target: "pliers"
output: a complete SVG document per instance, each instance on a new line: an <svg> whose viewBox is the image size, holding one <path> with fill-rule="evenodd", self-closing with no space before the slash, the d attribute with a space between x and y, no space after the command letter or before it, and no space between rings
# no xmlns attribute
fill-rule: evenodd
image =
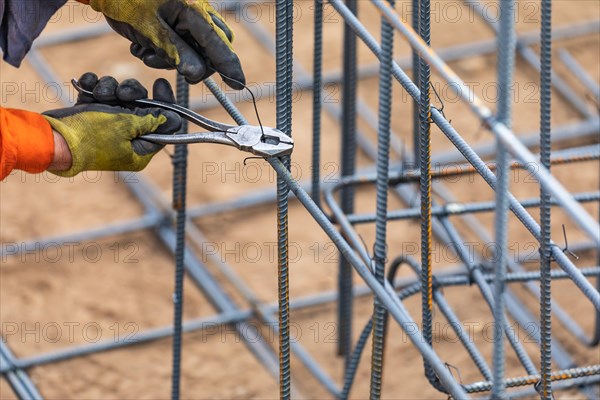
<svg viewBox="0 0 600 400"><path fill-rule="evenodd" d="M257 156L267 158L284 156L292 153L294 145L293 140L283 132L275 128L247 125L234 126L217 122L207 118L191 110L173 103L149 99L141 99L126 103L126 105L144 108L156 107L175 112L184 119L209 131L210 132L175 135L153 134L143 135L140 139L160 144L177 144L210 143L222 144L235 147L242 151L249 152ZM72 79L71 83L78 92L93 97L93 93L81 87L76 79Z"/></svg>

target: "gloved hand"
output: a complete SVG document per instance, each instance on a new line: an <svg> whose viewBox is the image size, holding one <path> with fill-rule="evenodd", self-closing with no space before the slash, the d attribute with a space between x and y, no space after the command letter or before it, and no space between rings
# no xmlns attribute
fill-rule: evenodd
<svg viewBox="0 0 600 400"><path fill-rule="evenodd" d="M131 50L132 54L140 59L147 65L154 68L169 69L176 68L191 83L197 83L211 75L215 71L220 73L226 83L232 88L242 90L245 79L240 62L232 47L233 33L219 13L205 0L88 0L92 8L104 14L111 27L118 33L132 41Z"/></svg>
<svg viewBox="0 0 600 400"><path fill-rule="evenodd" d="M72 167L66 171L49 171L59 176L70 177L87 170L126 171L139 171L146 167L154 155L164 147L138 138L148 133L175 134L181 127L181 119L176 113L158 108L127 108L113 104L147 98L148 91L135 79L124 80L120 85L113 77L105 77L99 80L94 73L86 73L78 81L85 90L93 91L94 97L80 93L76 106L42 113L55 131L62 135L67 143L72 155ZM175 102L173 92L169 83L162 78L154 83L153 91L154 99L169 102Z"/></svg>

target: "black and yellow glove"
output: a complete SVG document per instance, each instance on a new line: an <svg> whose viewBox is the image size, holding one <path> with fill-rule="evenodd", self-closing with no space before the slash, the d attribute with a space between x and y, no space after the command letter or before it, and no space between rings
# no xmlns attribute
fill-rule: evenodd
<svg viewBox="0 0 600 400"><path fill-rule="evenodd" d="M49 171L59 176L68 177L76 175L82 171L139 171L146 167L152 158L163 146L139 139L143 135L151 133L166 134L175 134L181 127L181 118L173 112L157 108L127 108L113 104L147 98L147 90L137 81L132 79L124 81L120 84L113 77L105 77L99 80L95 74L87 73L80 78L79 83L86 90L93 91L94 97L80 94L75 106L43 113L44 117L48 120L54 130L63 136L71 152L72 158L72 167L65 171ZM169 102L175 102L173 92L169 83L162 78L154 83L153 91L154 99Z"/></svg>
<svg viewBox="0 0 600 400"><path fill-rule="evenodd" d="M234 89L242 89L245 79L240 62L232 47L233 33L219 13L205 0L89 0L89 6L105 15L108 22L115 31L132 42L131 49L132 54L140 59L147 65L154 68L169 69L175 68L191 83L197 83L211 75L215 71L220 73L226 83Z"/></svg>

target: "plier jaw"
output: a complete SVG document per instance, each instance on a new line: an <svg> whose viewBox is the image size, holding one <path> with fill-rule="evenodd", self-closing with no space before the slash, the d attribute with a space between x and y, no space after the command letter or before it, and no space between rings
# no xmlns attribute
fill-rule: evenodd
<svg viewBox="0 0 600 400"><path fill-rule="evenodd" d="M294 144L293 140L283 132L274 128L253 126L247 125L244 125L227 130L226 134L235 144L240 150L245 151L264 158L279 157L291 154L293 150Z"/></svg>

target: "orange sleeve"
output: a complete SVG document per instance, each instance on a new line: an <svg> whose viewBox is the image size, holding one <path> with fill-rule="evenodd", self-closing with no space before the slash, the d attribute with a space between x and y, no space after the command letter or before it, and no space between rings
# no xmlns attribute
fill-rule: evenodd
<svg viewBox="0 0 600 400"><path fill-rule="evenodd" d="M21 110L9 109L0 107L0 181L9 175L13 169L18 169L33 173L39 173L45 171L53 160L54 154L54 140L51 126L44 117L36 113Z"/></svg>

